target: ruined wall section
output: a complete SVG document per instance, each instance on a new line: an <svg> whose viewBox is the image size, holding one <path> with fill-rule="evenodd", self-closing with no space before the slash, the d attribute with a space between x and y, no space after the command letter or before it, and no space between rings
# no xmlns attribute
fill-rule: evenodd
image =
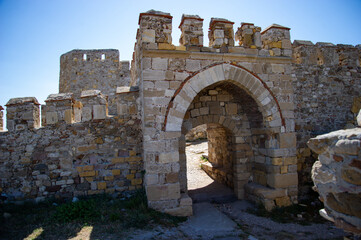
<svg viewBox="0 0 361 240"><path fill-rule="evenodd" d="M130 76L129 61L119 61L119 51L112 49L102 49L100 50L74 50L62 55L60 59L60 68L59 91L61 93L68 93L70 92L74 94L74 98L79 98L81 91L96 89L100 90L104 95L108 96L109 105L115 105L114 99L116 87L125 86L129 86L130 82ZM112 110L111 113L115 114Z"/></svg>
<svg viewBox="0 0 361 240"><path fill-rule="evenodd" d="M293 70L295 77L292 82L295 94L295 116L296 122L298 167L300 187L300 195L305 196L312 192L311 168L318 156L311 152L306 143L309 139L318 135L344 128L348 125L355 124L355 117L360 107L361 93L361 70L360 66L361 46L355 47L347 45L335 45L328 43L320 43L314 44L308 41L295 41L293 44Z"/></svg>
<svg viewBox="0 0 361 240"><path fill-rule="evenodd" d="M54 197L59 198L106 193L116 193L141 188L143 181L142 138L141 121L136 106L139 96L137 91L124 91L115 96L119 111L117 116L107 116L107 100L98 90L82 91L82 102L75 100L70 93L50 94L42 110L44 127L33 127L33 122L40 122L39 115L33 114L34 110L39 108L35 98L23 98L11 99L8 103L8 120L15 123L8 132L0 132L0 193L9 200L40 199ZM16 115L11 114L16 111Z"/></svg>

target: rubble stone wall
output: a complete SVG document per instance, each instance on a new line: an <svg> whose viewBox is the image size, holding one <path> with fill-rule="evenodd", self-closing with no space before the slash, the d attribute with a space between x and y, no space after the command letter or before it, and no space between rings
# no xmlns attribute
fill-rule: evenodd
<svg viewBox="0 0 361 240"><path fill-rule="evenodd" d="M40 200L51 197L60 198L67 198L75 196L105 193L114 193L141 188L143 181L142 135L141 122L136 105L138 92L125 92L117 96L119 113L117 116L107 116L107 105L106 98L97 90L81 92L83 102L78 102L73 99L71 94L51 94L46 101L47 105L42 107L43 123L45 123L43 127L34 127L33 122L39 122L39 112L34 114L34 109L39 109L35 98L23 98L11 99L8 103L8 122L14 122L8 132L0 132L0 192L10 200L18 200L31 199Z"/></svg>
<svg viewBox="0 0 361 240"><path fill-rule="evenodd" d="M306 144L309 139L318 135L344 128L348 125L350 127L354 126L356 115L361 106L361 71L359 57L361 54L361 48L358 48L346 45L335 45L327 43L317 43L315 45L308 41L295 41L293 45L293 71L295 75L292 82L295 94L294 96L295 110L295 124L297 135L297 150L298 166L300 189L300 196L307 196L311 190L312 183L311 176L311 169L313 164L317 158L317 154L311 152Z"/></svg>

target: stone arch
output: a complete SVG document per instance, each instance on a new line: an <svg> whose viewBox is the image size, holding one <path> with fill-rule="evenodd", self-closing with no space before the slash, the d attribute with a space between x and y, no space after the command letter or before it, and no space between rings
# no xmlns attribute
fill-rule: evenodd
<svg viewBox="0 0 361 240"><path fill-rule="evenodd" d="M263 120L267 128L281 127L281 131L284 132L286 127L282 112L277 100L273 93L263 81L263 80L256 75L245 68L234 64L224 63L220 63L209 67L202 70L187 78L175 92L168 106L163 126L163 131L181 131L182 122L186 112L193 99L200 91L213 84L223 81L230 81L248 93L256 102L263 116Z"/></svg>
<svg viewBox="0 0 361 240"><path fill-rule="evenodd" d="M224 89L234 96L247 96L243 98L237 98L236 102L229 102L238 104L247 116L241 122L245 119L249 122L255 121L261 123L254 126L240 123L238 117L241 112L237 112L222 114L235 116L232 121L226 120L220 123L216 113L211 114L211 108L209 104L209 114L204 111L198 123L217 123L230 130L233 139L232 146L235 150L233 159L235 163L234 191L239 199L245 198L261 203L268 209L278 206L286 206L297 200L297 169L295 153L296 140L292 123L287 130L285 121L279 104L275 96L262 79L242 66L228 63L217 63L201 70L184 80L172 97L166 109L160 134L152 141L144 143L145 166L146 170L145 183L149 206L175 215L184 214L191 214L192 208L192 201L187 194L182 183L184 165L182 171L182 161L184 162L182 147L184 136L182 129L187 130L187 120L195 100L213 87ZM242 135L247 127L247 138L242 139ZM217 99L220 105L228 102ZM292 111L288 111L286 116L292 115Z"/></svg>
<svg viewBox="0 0 361 240"><path fill-rule="evenodd" d="M215 180L226 185L231 188L239 199L245 198L244 187L252 175L252 168L254 153L252 142L256 142L255 138L259 138L260 133L264 135L268 134L264 130L263 117L259 111L256 102L247 93L232 82L226 80L213 84L201 90L193 100L186 113L182 125L181 136L179 140L180 184L182 192L187 192L188 188L187 183L187 164L185 152L185 134L193 128L203 124L207 124L207 128L209 148L209 161L206 165L206 171Z"/></svg>

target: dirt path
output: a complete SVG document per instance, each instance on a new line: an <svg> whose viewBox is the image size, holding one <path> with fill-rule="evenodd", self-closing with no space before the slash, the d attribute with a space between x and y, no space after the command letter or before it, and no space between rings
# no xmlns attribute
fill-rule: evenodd
<svg viewBox="0 0 361 240"><path fill-rule="evenodd" d="M207 140L202 140L204 141L200 141L189 143L187 143L186 151L187 159L187 172L188 194L192 199L194 203L205 202L211 202L222 203L234 201L236 200L236 196L234 195L233 190L226 186L220 183L216 182L205 173L201 168L201 156L205 154L206 156L208 153L208 144Z"/></svg>
<svg viewBox="0 0 361 240"><path fill-rule="evenodd" d="M187 143L186 151L187 159L187 172L188 186L188 190L192 190L205 187L213 183L213 179L212 179L201 169L200 165L202 161L201 160L201 156L204 155L208 155L208 144L207 140L203 141L199 141L191 143Z"/></svg>

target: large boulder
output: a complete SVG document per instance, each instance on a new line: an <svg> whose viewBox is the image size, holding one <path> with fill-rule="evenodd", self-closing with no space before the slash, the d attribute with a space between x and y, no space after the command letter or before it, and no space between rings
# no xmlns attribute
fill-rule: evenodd
<svg viewBox="0 0 361 240"><path fill-rule="evenodd" d="M324 202L325 209L320 212L325 218L334 221L337 227L343 228L346 231L356 234L361 234L361 128L355 128L353 129L341 130L318 136L309 140L307 144L315 153L319 154L318 161L315 162L312 169L312 177L315 187L320 196L320 199Z"/></svg>

